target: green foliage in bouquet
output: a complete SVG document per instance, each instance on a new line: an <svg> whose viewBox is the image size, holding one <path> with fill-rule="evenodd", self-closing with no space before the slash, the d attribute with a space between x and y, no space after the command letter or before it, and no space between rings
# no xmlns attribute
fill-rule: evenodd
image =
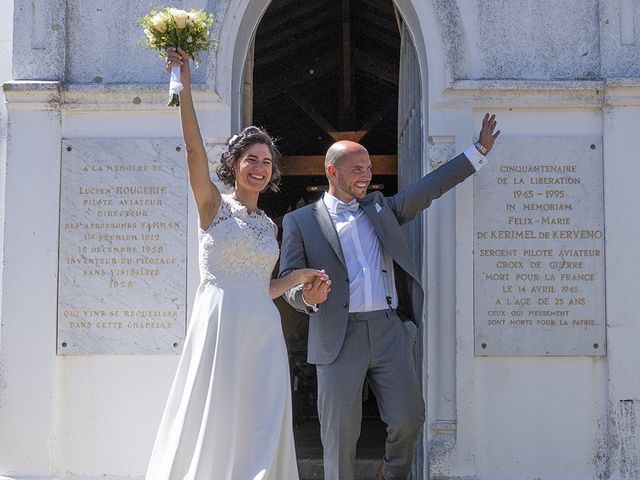
<svg viewBox="0 0 640 480"><path fill-rule="evenodd" d="M214 18L212 14L207 15L203 10L191 9L189 12L171 7L166 7L159 10L152 10L149 15L143 17L138 21L144 29L145 36L142 40L143 44L158 51L159 57L165 59L165 50L169 47L182 48L195 62L196 68L199 64L199 53L211 49L212 41L209 35L209 31L213 23ZM179 105L179 95L173 94L169 105Z"/></svg>
<svg viewBox="0 0 640 480"><path fill-rule="evenodd" d="M198 65L198 53L209 50L212 42L209 36L209 30L213 23L214 18L212 14L207 15L203 10L194 10L188 11L167 7L160 10L152 10L150 14L140 19L140 24L144 29L145 37L142 41L146 46L158 50L160 58L164 58L164 53L167 47L181 47Z"/></svg>

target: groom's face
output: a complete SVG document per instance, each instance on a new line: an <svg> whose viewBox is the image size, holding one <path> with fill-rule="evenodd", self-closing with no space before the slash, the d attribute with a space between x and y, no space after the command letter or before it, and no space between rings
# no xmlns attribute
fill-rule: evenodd
<svg viewBox="0 0 640 480"><path fill-rule="evenodd" d="M354 198L361 199L365 197L367 189L372 177L372 165L368 153L363 149L359 151L351 153L345 158L337 164L333 166L335 172L333 182L337 197L343 201L348 202Z"/></svg>

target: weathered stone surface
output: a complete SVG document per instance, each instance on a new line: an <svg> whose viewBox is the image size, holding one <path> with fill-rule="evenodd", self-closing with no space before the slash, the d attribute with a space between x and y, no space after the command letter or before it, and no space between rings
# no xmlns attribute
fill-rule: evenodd
<svg viewBox="0 0 640 480"><path fill-rule="evenodd" d="M601 0L601 7L601 31L602 75L607 78L612 77L640 77L640 3L636 0Z"/></svg>
<svg viewBox="0 0 640 480"><path fill-rule="evenodd" d="M443 54L449 80L467 78L464 68L465 61L467 53L467 40L464 26L457 3L445 0L433 0L438 18L440 29L440 34L443 42L444 48Z"/></svg>
<svg viewBox="0 0 640 480"><path fill-rule="evenodd" d="M639 42L640 4L634 0L568 0L561 2L516 0L505 2L478 0L472 5L433 0L441 37L448 80L476 79L569 80L636 76L640 74L640 51ZM14 4L15 16L13 80L60 80L66 83L161 83L166 81L166 75L156 53L141 46L142 31L137 20L154 8L151 2L60 0L16 0ZM189 3L179 0L174 6L185 8L203 8L217 16L211 34L219 36L229 0L198 0ZM201 68L193 71L194 83L213 83L214 75L208 69L216 69L215 51L201 56Z"/></svg>
<svg viewBox="0 0 640 480"><path fill-rule="evenodd" d="M66 11L65 0L14 0L13 80L63 80L65 71Z"/></svg>
<svg viewBox="0 0 640 480"><path fill-rule="evenodd" d="M67 4L68 14L68 24L74 26L68 30L67 54L68 72L67 82L78 83L157 83L168 82L163 63L156 52L142 45L143 30L138 23L138 19L149 13L153 6L152 2L131 2L124 0L111 1L103 0L87 2L82 0L69 0ZM202 54L201 59L201 67L192 71L194 83L200 83L205 79L208 54ZM189 2L178 1L171 4L177 8L207 8L206 1Z"/></svg>
<svg viewBox="0 0 640 480"><path fill-rule="evenodd" d="M560 2L553 0L530 1L526 0L514 0L499 2L491 0L477 0L479 36L476 40L482 56L482 77L500 79L597 79L600 75L599 28L598 13L600 3L596 0L567 0Z"/></svg>

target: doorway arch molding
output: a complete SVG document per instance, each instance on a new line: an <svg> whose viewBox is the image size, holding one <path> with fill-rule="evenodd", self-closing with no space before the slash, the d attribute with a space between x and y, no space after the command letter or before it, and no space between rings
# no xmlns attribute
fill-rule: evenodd
<svg viewBox="0 0 640 480"><path fill-rule="evenodd" d="M412 41L417 61L421 91L420 106L422 173L430 172L429 121L431 101L437 101L453 80L462 77L459 73L465 66L468 49L463 23L457 3L449 0L392 0ZM272 0L209 0L209 10L217 15L215 32L220 44L207 61L207 89L217 91L221 102L229 108L229 128L232 133L242 128L243 74L248 52L259 25ZM456 442L457 401L456 386L456 306L455 296L446 302L439 302L441 309L429 317L436 318L440 312L447 328L437 333L443 355L429 362L427 352L432 342L423 336L423 389L433 385L445 394L432 398L427 389L423 392L429 407L427 425L416 464L418 478L428 478L430 458L451 448ZM428 278L436 278L455 288L455 259L443 267L436 254L440 245L455 245L455 198L451 197L430 216L429 223L431 231L443 231L433 248L427 248L427 227L422 230L423 247L426 251L422 261L423 281L429 298ZM451 139L450 125L436 120L434 128L436 135ZM426 307L423 323L427 329L431 329Z"/></svg>
<svg viewBox="0 0 640 480"><path fill-rule="evenodd" d="M207 61L207 87L216 91L222 101L230 107L231 132L241 128L242 92L242 83L243 71L248 50L260 22L272 0L230 0L219 2L209 0L207 9L217 15L214 31L218 39L218 46ZM431 79L432 87L444 88L445 84L458 77L456 73L465 56L463 24L456 2L437 0L426 2L422 0L393 0L411 36L417 53L423 92L429 92L428 75L428 62L431 66L431 70L439 73ZM428 95L424 94L422 100L423 113L429 112Z"/></svg>

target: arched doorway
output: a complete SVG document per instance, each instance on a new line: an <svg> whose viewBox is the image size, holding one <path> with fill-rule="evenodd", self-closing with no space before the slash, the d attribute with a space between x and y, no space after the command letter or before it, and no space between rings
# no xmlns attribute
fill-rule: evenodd
<svg viewBox="0 0 640 480"><path fill-rule="evenodd" d="M264 14L249 47L244 69L242 123L262 125L279 139L279 146L285 157L281 192L262 196L260 205L278 223L285 213L318 199L326 187L323 166L324 151L336 140L349 139L362 143L370 152L374 168L372 187L392 196L403 185L422 175L422 120L420 71L411 38L392 0L323 0L319 2L304 2L293 0L273 0ZM279 301L292 366L294 414L298 456L320 458L321 450L315 404L315 368L306 364L307 318ZM359 458L369 459L372 467L383 457L384 424L380 421L374 397L365 389L363 400L363 427L358 454ZM415 223L407 228L419 265L422 251L422 226Z"/></svg>

